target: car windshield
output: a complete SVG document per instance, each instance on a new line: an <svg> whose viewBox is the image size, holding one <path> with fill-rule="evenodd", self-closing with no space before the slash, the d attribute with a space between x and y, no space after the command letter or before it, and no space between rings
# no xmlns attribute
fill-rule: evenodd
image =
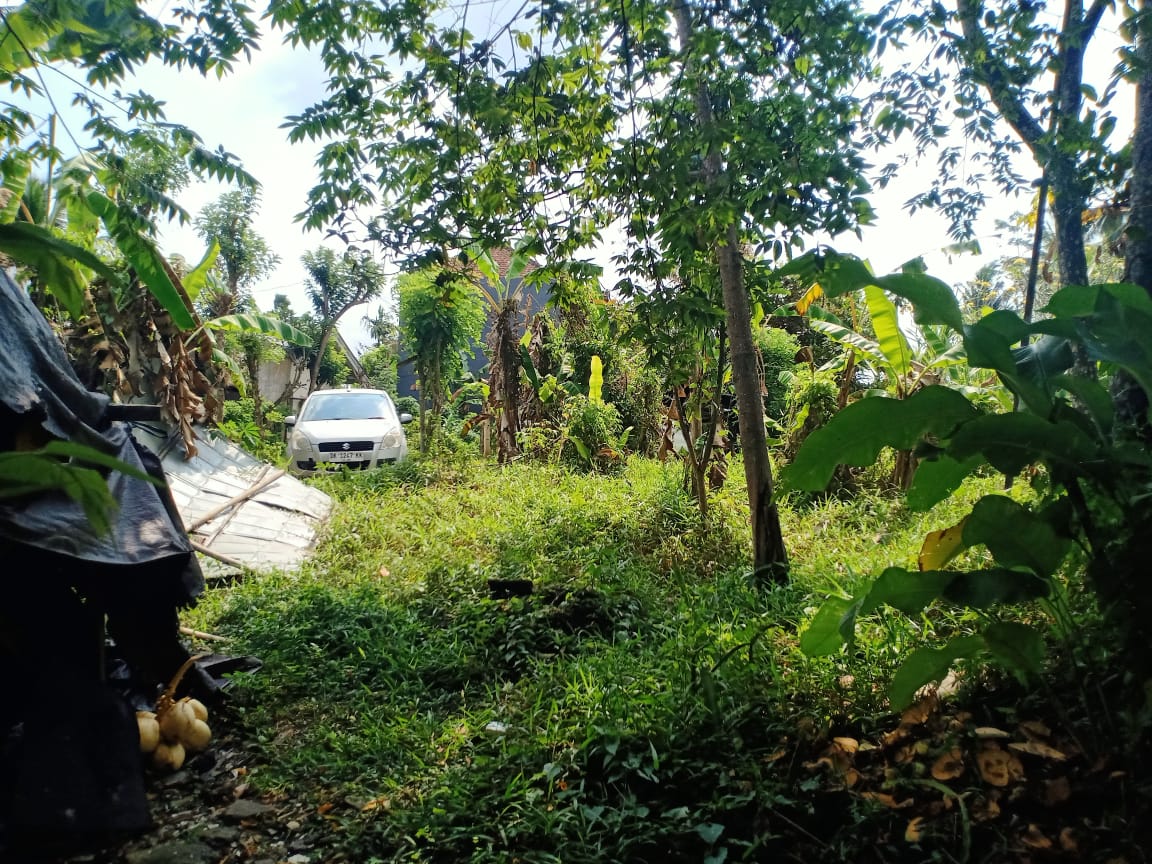
<svg viewBox="0 0 1152 864"><path fill-rule="evenodd" d="M393 419L393 413L390 401L387 397L379 394L345 392L330 394L314 395L310 398L301 415L301 421L339 420L344 419Z"/></svg>

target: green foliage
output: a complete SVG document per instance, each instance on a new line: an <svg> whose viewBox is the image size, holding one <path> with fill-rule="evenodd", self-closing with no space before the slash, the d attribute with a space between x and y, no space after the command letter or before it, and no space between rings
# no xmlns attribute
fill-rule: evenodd
<svg viewBox="0 0 1152 864"><path fill-rule="evenodd" d="M0 452L0 498L16 498L53 492L62 492L81 505L93 531L98 534L107 534L118 505L108 486L105 474L110 469L130 477L155 484L156 480L149 475L101 451L71 442L54 441L37 450Z"/></svg>
<svg viewBox="0 0 1152 864"><path fill-rule="evenodd" d="M480 296L473 285L456 272L442 269L428 269L402 275L397 281L400 326L406 350L414 355L424 407L421 412L421 447L428 447L437 435L447 386L462 370L462 353L479 338L485 315Z"/></svg>
<svg viewBox="0 0 1152 864"><path fill-rule="evenodd" d="M1037 504L1029 508L1002 496L985 496L956 526L928 535L921 552L919 575L892 567L851 602L836 597L812 620L806 642L810 651L833 651L839 639L852 641L857 618L885 603L913 615L936 596L968 608L988 609L1050 595L1073 543L1085 550L1088 578L1116 628L1120 647L1134 662L1145 663L1152 608L1144 602L1137 561L1146 554L1152 515L1146 490L1152 486L1152 459L1145 449L1112 437L1110 400L1102 383L1064 375L1072 360L1066 343L1079 343L1098 364L1104 378L1121 368L1146 387L1152 383L1152 363L1144 328L1152 326L1152 302L1141 288L1119 284L1066 289L1056 294L1046 310L1052 317L1031 326L1004 309L961 328L970 365L994 369L1026 408L1022 413L985 414L958 393L938 386L920 389L905 400L866 399L848 406L809 439L783 478L795 488L815 490L826 484L836 463L863 465L875 459L882 447L913 448L929 461L917 474L908 502L923 509L947 498L967 475L985 463L1011 478L1037 464ZM906 704L918 687L940 677L954 659L987 652L1024 680L1038 673L1041 635L1030 628L993 621L976 634L963 634L940 649L925 648L910 657L889 691L895 705ZM949 304L910 277L888 286L905 299L929 298L925 318L950 318ZM995 566L977 570L937 570L968 548L983 545ZM1051 334L1024 348L1012 348L1025 335ZM907 603L909 589L917 599Z"/></svg>
<svg viewBox="0 0 1152 864"><path fill-rule="evenodd" d="M561 456L564 461L572 465L601 469L617 466L622 463L628 430L623 430L619 413L613 405L580 395L572 395L565 400L563 408L563 429L561 439Z"/></svg>
<svg viewBox="0 0 1152 864"><path fill-rule="evenodd" d="M249 288L254 283L274 271L281 258L269 249L265 240L252 229L252 222L259 208L259 198L256 189L247 188L225 193L215 201L205 206L195 220L196 230L209 245L219 249L217 261L231 293L235 294Z"/></svg>
<svg viewBox="0 0 1152 864"><path fill-rule="evenodd" d="M253 399L249 396L236 400L229 400L224 403L221 421L216 425L220 433L258 459L273 464L282 464L286 457L283 420L285 415L272 404L265 401L261 418L261 424L257 424Z"/></svg>
<svg viewBox="0 0 1152 864"><path fill-rule="evenodd" d="M397 390L397 355L394 347L390 345L379 345L363 353L359 360L374 388L386 390L394 396Z"/></svg>
<svg viewBox="0 0 1152 864"><path fill-rule="evenodd" d="M758 327L753 332L763 365L765 384L768 390L768 395L765 401L765 410L767 417L774 421L779 422L783 420L792 400L786 387L782 385L782 374L791 372L796 364L796 357L800 350L799 340L789 332L775 327Z"/></svg>

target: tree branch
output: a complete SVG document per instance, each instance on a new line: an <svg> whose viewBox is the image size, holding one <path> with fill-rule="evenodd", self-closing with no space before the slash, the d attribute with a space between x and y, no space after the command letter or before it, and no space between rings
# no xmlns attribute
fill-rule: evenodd
<svg viewBox="0 0 1152 864"><path fill-rule="evenodd" d="M1044 135L1044 129L1026 108L1022 99L1007 88L1001 63L993 59L995 55L979 23L979 4L969 0L957 0L957 10L965 40L970 46L983 54L983 59L979 61L970 57L969 64L977 81L982 84L1005 119L1034 153L1042 164L1046 161L1036 152Z"/></svg>

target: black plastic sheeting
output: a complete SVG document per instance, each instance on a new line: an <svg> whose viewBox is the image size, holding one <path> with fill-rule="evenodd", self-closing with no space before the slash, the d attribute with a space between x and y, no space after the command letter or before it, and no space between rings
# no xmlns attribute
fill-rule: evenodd
<svg viewBox="0 0 1152 864"><path fill-rule="evenodd" d="M131 438L127 425L107 420L108 397L86 390L73 370L59 341L33 302L5 273L0 272L0 399L7 410L0 419L0 426L10 425L22 415L37 421L50 436L97 449L141 470L159 471L158 462L143 455ZM0 499L0 538L84 561L125 565L140 564L178 556L172 563L182 571L180 590L186 603L203 592L203 580L185 532L166 499L166 489L113 471L106 480L118 507L109 533L101 536L92 530L80 505L62 492L15 499Z"/></svg>
<svg viewBox="0 0 1152 864"><path fill-rule="evenodd" d="M205 590L202 573L168 490L158 458L132 440L127 424L110 421L108 397L84 389L55 333L24 291L0 270L0 450L26 449L54 438L94 448L158 479L159 486L115 472L104 472L116 507L108 534L94 532L81 506L61 491L0 499L0 560L5 594L0 602L0 667L6 679L0 689L0 860L53 859L58 851L93 847L150 827L136 724L131 698L108 681L109 637L116 655L132 669L132 684L147 704L190 655L179 639L177 609L189 605ZM182 681L182 690L209 698L219 687L196 666Z"/></svg>

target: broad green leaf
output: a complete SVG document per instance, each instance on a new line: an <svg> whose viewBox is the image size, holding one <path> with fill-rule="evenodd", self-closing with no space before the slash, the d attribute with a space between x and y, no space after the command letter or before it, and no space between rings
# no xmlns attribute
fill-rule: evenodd
<svg viewBox="0 0 1152 864"><path fill-rule="evenodd" d="M873 584L861 606L860 614L866 614L886 604L908 615L915 615L941 596L942 592L957 574L953 572L935 570L920 572L897 567L889 567L883 571Z"/></svg>
<svg viewBox="0 0 1152 864"><path fill-rule="evenodd" d="M541 390L541 385L537 371L527 348L523 343L519 345L521 364L530 383L534 391L539 395Z"/></svg>
<svg viewBox="0 0 1152 864"><path fill-rule="evenodd" d="M209 275L215 267L220 251L220 247L218 241L213 241L200 262L182 278L182 283L190 301L195 302L200 293L207 283Z"/></svg>
<svg viewBox="0 0 1152 864"><path fill-rule="evenodd" d="M273 316L262 313L238 313L218 317L205 322L205 326L214 330L264 334L278 338L295 345L310 346L312 341L310 336L297 328Z"/></svg>
<svg viewBox="0 0 1152 864"><path fill-rule="evenodd" d="M100 466L155 485L161 485L161 481L145 472L115 457L94 448L65 441L51 441L37 452L50 456L64 457L79 462Z"/></svg>
<svg viewBox="0 0 1152 864"><path fill-rule="evenodd" d="M241 397L246 396L245 370L240 365L231 355L217 347L213 347L212 352L213 361L228 369L233 384L237 389Z"/></svg>
<svg viewBox="0 0 1152 864"><path fill-rule="evenodd" d="M834 341L846 347L851 347L883 367L887 365L888 361L884 353L876 342L838 323L812 318L808 323L813 329L826 335Z"/></svg>
<svg viewBox="0 0 1152 864"><path fill-rule="evenodd" d="M1045 580L1024 571L1001 568L986 569L957 573L942 594L945 598L956 604L978 609L986 609L997 605L1018 603L1046 596L1050 593L1050 584Z"/></svg>
<svg viewBox="0 0 1152 864"><path fill-rule="evenodd" d="M1040 461L1057 462L1082 472L1086 464L1098 458L1099 452L1093 441L1078 427L1066 421L1050 422L1035 415L1023 413L1011 413L980 416L961 426L956 430L947 448L949 455L958 460L965 460L980 455L994 467L1008 476L1014 476L1027 466Z"/></svg>
<svg viewBox="0 0 1152 864"><path fill-rule="evenodd" d="M883 291L873 285L865 287L865 297L870 316L878 339L878 343L887 363L897 378L904 379L911 371L912 351L907 339L900 327L897 309Z"/></svg>
<svg viewBox="0 0 1152 864"><path fill-rule="evenodd" d="M9 498L52 491L61 491L77 502L82 508L94 532L101 535L110 531L112 515L117 511L117 503L109 490L105 477L94 469L63 461L43 451L8 452L0 453L0 496Z"/></svg>
<svg viewBox="0 0 1152 864"><path fill-rule="evenodd" d="M889 697L893 709L899 711L911 704L917 691L923 686L943 679L957 660L972 657L986 647L982 636L958 636L941 648L918 648L910 654L895 674L889 688Z"/></svg>
<svg viewBox="0 0 1152 864"><path fill-rule="evenodd" d="M31 155L26 151L14 150L6 154L0 161L0 171L3 175L2 189L8 192L8 199L0 211L0 224L10 223L16 220L32 165ZM4 30L0 28L0 36Z"/></svg>
<svg viewBox="0 0 1152 864"><path fill-rule="evenodd" d="M988 650L1025 685L1041 671L1045 653L1045 646L1042 634L1029 625L1016 622L994 622L986 628L983 634Z"/></svg>
<svg viewBox="0 0 1152 864"><path fill-rule="evenodd" d="M810 657L826 656L837 652L845 641L841 631L841 620L854 604L854 601L838 597L830 597L821 606L800 636L799 644L803 653Z"/></svg>
<svg viewBox="0 0 1152 864"><path fill-rule="evenodd" d="M942 281L923 273L906 272L892 274L874 279L873 284L908 301L912 305L914 320L921 325L944 325L961 332L963 326L963 320L959 304L951 288Z"/></svg>
<svg viewBox="0 0 1152 864"><path fill-rule="evenodd" d="M119 284L119 276L89 250L56 236L45 228L25 222L0 223L0 250L23 264L36 270L40 282L49 288L75 319L84 313L84 296L88 281L75 265L80 264L98 273L114 284Z"/></svg>
<svg viewBox="0 0 1152 864"><path fill-rule="evenodd" d="M1067 554L1071 542L1056 533L1050 524L1019 503L1003 495L987 495L978 500L964 523L963 540L965 547L985 545L997 563L1005 568L1028 567L1036 576L1049 577L1055 573Z"/></svg>
<svg viewBox="0 0 1152 864"><path fill-rule="evenodd" d="M958 461L945 454L932 458L922 460L917 466L912 485L906 496L906 503L909 509L915 511L925 511L944 500L962 484L963 480L985 462L980 455L973 456L963 461Z"/></svg>
<svg viewBox="0 0 1152 864"><path fill-rule="evenodd" d="M927 434L946 438L961 424L978 416L978 410L961 395L946 387L930 385L901 400L883 398L863 399L849 405L838 413L823 427L812 433L802 446L795 460L781 472L784 486L791 489L817 491L825 487L838 463L859 466L871 465L884 447L911 449Z"/></svg>
<svg viewBox="0 0 1152 864"><path fill-rule="evenodd" d="M181 329L192 329L195 325L195 321L184 299L170 276L166 263L154 245L123 217L115 203L102 193L93 191L86 196L90 206L100 217L115 243L144 284Z"/></svg>
<svg viewBox="0 0 1152 864"><path fill-rule="evenodd" d="M1067 391L1088 411L1103 437L1109 435L1114 419L1114 407L1111 395L1105 387L1097 381L1076 375L1059 375L1050 380L1054 389Z"/></svg>

